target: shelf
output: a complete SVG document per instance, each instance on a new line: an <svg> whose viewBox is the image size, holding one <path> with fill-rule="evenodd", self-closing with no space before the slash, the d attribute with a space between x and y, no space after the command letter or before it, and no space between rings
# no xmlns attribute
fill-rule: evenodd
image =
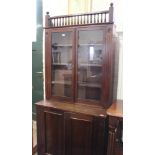
<svg viewBox="0 0 155 155"><path fill-rule="evenodd" d="M101 44L95 43L97 44L80 44L77 46L103 46L105 44Z"/></svg>
<svg viewBox="0 0 155 155"><path fill-rule="evenodd" d="M97 88L101 88L101 85L100 84L86 83L78 83L78 86L85 87ZM71 85L71 82L70 81L64 82L66 81L52 81L52 84L56 84L67 85Z"/></svg>
<svg viewBox="0 0 155 155"><path fill-rule="evenodd" d="M71 65L71 63L53 63L53 65L66 66Z"/></svg>
<svg viewBox="0 0 155 155"><path fill-rule="evenodd" d="M90 67L88 66L93 67L102 67L102 65L98 64L88 64L82 63L84 64L80 63L79 64L80 68L82 66L86 66Z"/></svg>
<svg viewBox="0 0 155 155"><path fill-rule="evenodd" d="M72 52L68 50L64 50L66 51L52 51L52 53L57 53L68 52Z"/></svg>
<svg viewBox="0 0 155 155"><path fill-rule="evenodd" d="M61 51L52 51L52 53L61 53Z"/></svg>
<svg viewBox="0 0 155 155"><path fill-rule="evenodd" d="M93 83L78 83L78 86L85 87L97 88L101 88L101 85L96 83L97 84Z"/></svg>
<svg viewBox="0 0 155 155"><path fill-rule="evenodd" d="M52 47L72 47L72 44L58 44L56 45L52 45Z"/></svg>
<svg viewBox="0 0 155 155"><path fill-rule="evenodd" d="M71 82L69 81L53 81L50 83L54 84L58 84L67 85L71 85Z"/></svg>

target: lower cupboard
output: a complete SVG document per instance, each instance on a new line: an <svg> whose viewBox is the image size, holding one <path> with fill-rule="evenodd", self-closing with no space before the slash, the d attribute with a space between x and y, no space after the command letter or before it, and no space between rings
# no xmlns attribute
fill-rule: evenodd
<svg viewBox="0 0 155 155"><path fill-rule="evenodd" d="M69 105L56 107L52 104L49 106L51 107L39 104L36 105L37 111L37 137L38 155L106 155L107 151L108 127L107 122L107 117L103 110L97 108L93 109L91 107L87 107L86 106L87 110L81 109L80 105L75 106Z"/></svg>

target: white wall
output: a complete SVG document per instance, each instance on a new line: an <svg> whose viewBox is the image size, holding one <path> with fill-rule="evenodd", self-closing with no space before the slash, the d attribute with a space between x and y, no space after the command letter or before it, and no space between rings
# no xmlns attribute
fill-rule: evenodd
<svg viewBox="0 0 155 155"><path fill-rule="evenodd" d="M43 0L43 15L45 16L47 11L51 13L50 14L51 16L62 15L68 14L68 0Z"/></svg>
<svg viewBox="0 0 155 155"><path fill-rule="evenodd" d="M32 5L31 3L33 10L32 8L32 12L31 16L33 20L31 21L32 23L31 22L32 26L32 42L36 42L36 0L32 0Z"/></svg>
<svg viewBox="0 0 155 155"><path fill-rule="evenodd" d="M119 54L119 63L118 70L119 68L118 73L118 81L117 96L118 99L123 99L123 33L120 33L119 38L120 42L120 46L118 47L120 47Z"/></svg>
<svg viewBox="0 0 155 155"><path fill-rule="evenodd" d="M108 10L111 2L112 3L114 4L114 21L116 26L116 30L119 31L123 31L123 13L122 4L122 0L92 0L92 11L99 11Z"/></svg>

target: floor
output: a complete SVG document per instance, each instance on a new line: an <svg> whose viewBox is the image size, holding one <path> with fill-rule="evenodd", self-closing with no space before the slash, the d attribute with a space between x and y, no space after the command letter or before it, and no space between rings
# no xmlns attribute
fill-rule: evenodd
<svg viewBox="0 0 155 155"><path fill-rule="evenodd" d="M32 122L33 134L33 147L35 147L37 143L37 132L36 121L34 121ZM37 155L36 153L35 155Z"/></svg>

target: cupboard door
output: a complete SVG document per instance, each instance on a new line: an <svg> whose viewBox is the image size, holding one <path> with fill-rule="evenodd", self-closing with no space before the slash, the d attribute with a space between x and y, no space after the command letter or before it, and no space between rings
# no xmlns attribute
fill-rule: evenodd
<svg viewBox="0 0 155 155"><path fill-rule="evenodd" d="M52 89L52 96L65 97L69 98L73 98L73 64L74 62L72 61L73 53L73 35L74 35L72 31L63 31L61 32L52 32L51 35L51 48L52 56L51 54L52 68L52 74L51 72L52 77L51 81Z"/></svg>
<svg viewBox="0 0 155 155"><path fill-rule="evenodd" d="M46 154L57 155L64 155L64 146L63 148L64 142L64 118L63 113L62 113L55 111L46 111L44 112L45 124L45 150Z"/></svg>
<svg viewBox="0 0 155 155"><path fill-rule="evenodd" d="M93 155L107 155L107 149L108 133L108 127L107 120L106 118L98 117L96 118L94 118L93 125L93 134L92 138L93 136L92 142L93 140Z"/></svg>
<svg viewBox="0 0 155 155"><path fill-rule="evenodd" d="M66 155L92 155L92 130L93 126L92 121L93 121L92 117L90 117L86 115L76 114L72 113L68 113L66 114L65 115L65 122L66 126L65 127L66 145Z"/></svg>
<svg viewBox="0 0 155 155"><path fill-rule="evenodd" d="M103 69L102 71L103 65L103 60L105 45L105 37L104 33L105 33L103 29L99 29L85 30L84 29L78 31L78 39L77 58L77 63L78 61L77 70L77 94L77 98L80 100L94 101L99 103L101 101L102 91L102 77Z"/></svg>
<svg viewBox="0 0 155 155"><path fill-rule="evenodd" d="M82 114L70 113L66 113L65 116L65 136L66 140L65 142L66 146L65 155L106 155L107 147L108 130L107 129L107 120L106 118L98 117L94 117Z"/></svg>
<svg viewBox="0 0 155 155"><path fill-rule="evenodd" d="M110 116L109 119L109 128L108 132L109 130L108 141L108 146L107 155L123 155L123 143L122 139L123 135L122 137L123 127L123 120L122 118Z"/></svg>

